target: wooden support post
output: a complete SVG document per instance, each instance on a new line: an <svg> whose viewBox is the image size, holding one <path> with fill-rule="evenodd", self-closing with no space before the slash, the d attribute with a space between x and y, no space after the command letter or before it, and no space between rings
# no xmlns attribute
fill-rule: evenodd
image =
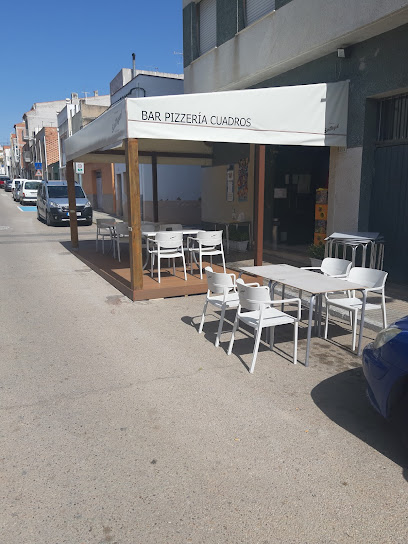
<svg viewBox="0 0 408 544"><path fill-rule="evenodd" d="M75 183L73 161L67 161L66 166L67 189L68 195L69 208L70 226L71 240L72 248L76 249L79 247L78 238L78 225L76 211Z"/></svg>
<svg viewBox="0 0 408 544"><path fill-rule="evenodd" d="M142 251L141 228L140 192L139 169L138 146L138 140L131 138L125 140L126 169L128 212L129 236L130 269L131 285L131 290L143 289L143 272Z"/></svg>
<svg viewBox="0 0 408 544"><path fill-rule="evenodd" d="M152 183L153 205L153 218L154 222L159 222L158 205L158 198L157 163L157 155L152 153Z"/></svg>
<svg viewBox="0 0 408 544"><path fill-rule="evenodd" d="M254 266L261 266L263 259L263 237L264 215L264 199L265 177L265 145L256 145L255 154L255 180L254 203Z"/></svg>

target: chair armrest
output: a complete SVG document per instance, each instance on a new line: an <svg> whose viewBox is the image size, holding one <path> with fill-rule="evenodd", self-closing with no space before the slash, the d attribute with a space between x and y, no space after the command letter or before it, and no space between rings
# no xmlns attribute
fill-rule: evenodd
<svg viewBox="0 0 408 544"><path fill-rule="evenodd" d="M275 305L279 305L283 303L301 303L301 299L299 298L292 298L290 299L286 299L272 300L271 299L270 304Z"/></svg>
<svg viewBox="0 0 408 544"><path fill-rule="evenodd" d="M287 304L296 304L298 307L298 315L297 319L300 320L301 318L301 299L299 298L291 298L289 299L271 300L269 305L280 305L284 303Z"/></svg>
<svg viewBox="0 0 408 544"><path fill-rule="evenodd" d="M381 295L382 295L383 291L384 291L384 287L378 287L376 288L366 288L363 290L367 293L370 292L375 293Z"/></svg>

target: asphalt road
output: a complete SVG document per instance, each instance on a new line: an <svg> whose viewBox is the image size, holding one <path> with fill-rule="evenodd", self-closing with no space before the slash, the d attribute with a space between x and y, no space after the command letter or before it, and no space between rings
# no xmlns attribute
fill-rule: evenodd
<svg viewBox="0 0 408 544"><path fill-rule="evenodd" d="M0 544L179 544L192 543L271 544L408 543L408 482L407 457L392 430L373 411L366 400L360 361L347 350L351 339L349 332L339 326L332 326L333 342L312 339L311 367L290 364L291 329L276 331L277 353L261 348L254 375L248 373L253 341L239 333L233 355L226 356L229 325L218 350L213 343L218 323L210 316L201 335L196 332L204 298L198 296L132 303L79 261L69 249L69 227L49 227L37 221L35 213L21 213L8 193L0 192L0 399L1 419ZM306 329L301 328L298 358L304 357ZM80 236L94 236L95 227L80 227Z"/></svg>

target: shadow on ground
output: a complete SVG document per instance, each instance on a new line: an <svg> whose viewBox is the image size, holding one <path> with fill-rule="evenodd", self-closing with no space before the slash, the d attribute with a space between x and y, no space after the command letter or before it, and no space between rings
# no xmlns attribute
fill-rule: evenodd
<svg viewBox="0 0 408 544"><path fill-rule="evenodd" d="M355 368L335 375L323 381L312 390L311 395L314 402L331 420L403 468L403 475L408 481L408 452L404 448L395 430L371 407L366 394L366 386L362 368Z"/></svg>

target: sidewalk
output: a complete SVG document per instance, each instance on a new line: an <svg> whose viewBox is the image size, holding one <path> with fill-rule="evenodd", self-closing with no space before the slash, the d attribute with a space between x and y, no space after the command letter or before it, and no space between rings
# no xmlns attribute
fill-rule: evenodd
<svg viewBox="0 0 408 544"><path fill-rule="evenodd" d="M407 315L408 315L408 285L403 285L387 282L386 287L386 300L387 324L390 324ZM300 247L281 246L275 251L266 247L264 250L264 260L263 264L276 264L283 263L295 266L309 266L309 259L304 248ZM253 265L252 250L245 253L233 252L226 256L226 266L231 269L238 271L240 267ZM367 312L365 318L365 326L373 331L377 331L383 328L381 309L373 311ZM105 218L114 218L120 221L122 219L114 215L99 211L94 211L93 220L96 224L96 219ZM337 309L331 308L331 314L348 320L348 314L341 312ZM308 306L308 298L307 293L302 295L302 305L307 308ZM289 288L287 292L295 296L298 294L294 292L292 294ZM379 299L377 297L371 301L375 302Z"/></svg>

